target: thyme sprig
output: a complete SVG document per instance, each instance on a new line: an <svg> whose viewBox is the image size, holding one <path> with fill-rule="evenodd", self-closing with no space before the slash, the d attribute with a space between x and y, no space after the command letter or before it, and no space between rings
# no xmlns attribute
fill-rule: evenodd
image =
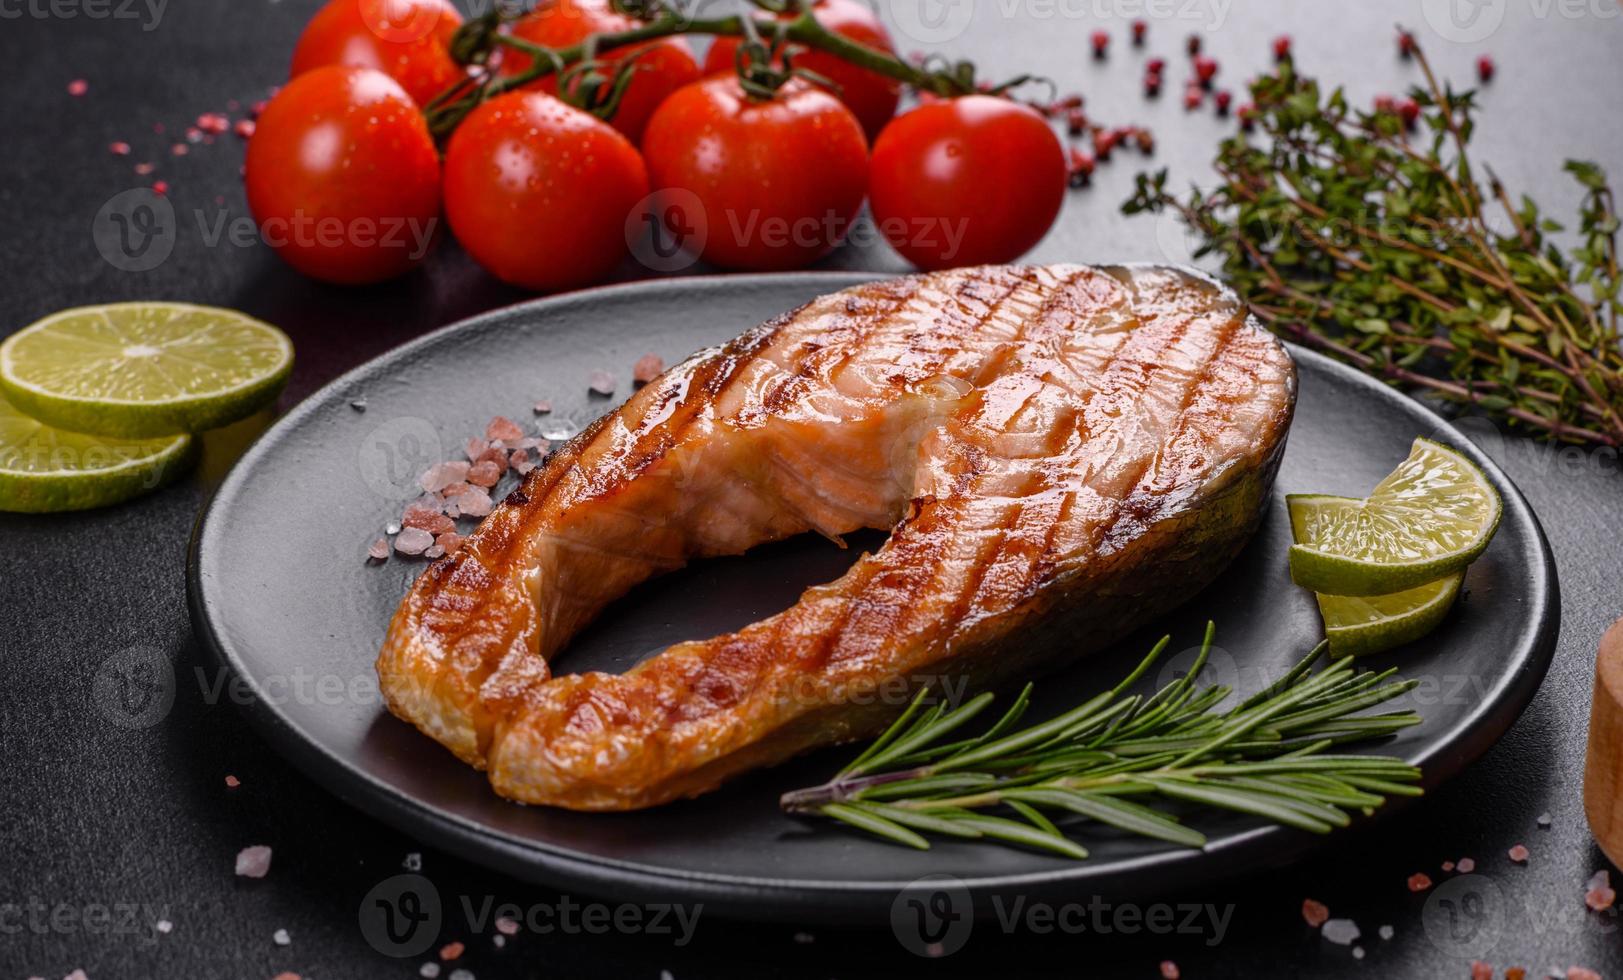
<svg viewBox="0 0 1623 980"><path fill-rule="evenodd" d="M1048 721L1017 729L1031 699L1029 684L996 722L978 735L966 736L964 727L988 708L994 696L986 692L959 706L927 705L931 692L923 690L894 724L827 784L786 793L779 803L789 813L827 817L906 846L929 849L928 834L1021 845L1080 859L1089 853L1066 832L1079 819L1188 847L1202 847L1207 837L1182 822L1179 814L1140 801L1235 811L1320 834L1350 823L1349 811L1370 813L1391 795L1420 796L1419 770L1393 757L1331 753L1334 746L1388 736L1421 722L1415 713L1403 711L1369 715L1359 713L1402 695L1418 683L1394 678L1394 670L1360 671L1344 659L1313 670L1326 645L1320 644L1274 684L1228 709L1221 708L1233 692L1225 686L1196 687L1211 650L1216 628L1209 623L1197 658L1189 671L1150 696L1127 694L1171 643L1164 637L1121 684Z"/></svg>
<svg viewBox="0 0 1623 980"><path fill-rule="evenodd" d="M1569 160L1564 168L1584 189L1578 216L1579 244L1565 251L1547 236L1564 230L1524 195L1516 203L1491 168L1474 163L1468 153L1476 96L1439 80L1417 44L1412 52L1426 83L1410 91L1414 106L1388 101L1367 112L1351 108L1340 88L1325 94L1317 80L1300 74L1290 58L1251 85L1256 143L1241 133L1221 143L1215 162L1220 182L1210 193L1195 188L1184 199L1167 192L1165 171L1140 175L1135 193L1123 206L1128 213L1172 211L1200 236L1198 255L1220 255L1226 275L1270 328L1392 383L1558 440L1623 446L1623 356L1619 350L1620 278L1616 238L1619 222L1613 192L1602 169L1591 163Z"/></svg>

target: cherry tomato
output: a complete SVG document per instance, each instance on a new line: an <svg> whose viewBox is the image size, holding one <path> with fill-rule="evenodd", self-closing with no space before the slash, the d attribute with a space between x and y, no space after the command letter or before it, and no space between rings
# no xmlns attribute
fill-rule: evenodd
<svg viewBox="0 0 1623 980"><path fill-rule="evenodd" d="M639 142L651 114L668 95L700 77L699 62L681 37L668 37L647 44L615 49L601 56L609 71L634 58L635 74L610 123L634 142ZM613 9L609 0L559 0L542 5L513 24L512 35L554 49L572 46L594 33L619 32L634 28L639 22ZM529 68L533 59L515 49L504 50L503 71L510 75ZM550 94L557 94L556 73L534 81L529 87Z"/></svg>
<svg viewBox="0 0 1623 980"><path fill-rule="evenodd" d="M855 114L871 141L894 116L900 99L901 83L872 71L860 68L834 55L817 51L807 51L792 58L792 64L826 77L837 86L833 91ZM813 14L829 30L871 48L893 54L894 48L890 35L875 13L859 0L818 0L813 6ZM734 70L740 39L719 36L708 51L704 66L705 74Z"/></svg>
<svg viewBox="0 0 1623 980"><path fill-rule="evenodd" d="M702 212L697 226L704 229L701 257L723 267L747 269L784 269L801 267L828 253L843 239L863 201L867 183L867 144L860 126L849 110L831 95L801 80L792 80L769 101L748 98L735 75L715 75L681 89L662 104L650 122L642 143L654 189L671 194L690 194Z"/></svg>
<svg viewBox="0 0 1623 980"><path fill-rule="evenodd" d="M309 276L337 283L371 283L395 276L419 263L437 237L440 208L439 164L435 145L420 110L399 83L377 70L334 65L316 69L296 77L275 96L260 117L246 153L245 175L248 203L266 241L285 260Z"/></svg>
<svg viewBox="0 0 1623 980"><path fill-rule="evenodd" d="M1030 108L1002 98L976 95L926 104L899 117L886 128L875 145L871 171L872 212L882 234L910 263L927 270L1013 261L1036 245L1053 225L1063 203L1067 177L1065 150L1045 119Z"/></svg>
<svg viewBox="0 0 1623 980"><path fill-rule="evenodd" d="M449 53L449 43L463 18L447 0L331 0L309 21L294 50L291 73L292 78L318 67L337 64L377 69L394 78L421 107L465 75Z"/></svg>
<svg viewBox="0 0 1623 980"><path fill-rule="evenodd" d="M585 286L608 276L628 251L625 230L628 215L648 193L647 171L638 152L624 136L602 121L543 93L516 90L484 103L465 118L450 139L445 158L445 204L451 228L465 249L485 268L504 281L530 289L551 290Z"/></svg>

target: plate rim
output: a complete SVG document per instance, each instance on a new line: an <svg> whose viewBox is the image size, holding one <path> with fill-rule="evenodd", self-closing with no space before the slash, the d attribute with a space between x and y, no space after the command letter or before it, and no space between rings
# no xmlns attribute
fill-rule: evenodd
<svg viewBox="0 0 1623 980"><path fill-rule="evenodd" d="M938 882L883 880L864 881L753 876L653 867L636 861L584 855L563 846L519 837L443 810L398 790L339 756L284 715L213 622L201 564L205 538L214 528L209 519L238 489L254 462L282 435L361 378L454 334L494 321L612 295L687 289L821 285L828 291L897 276L883 273L821 270L817 271L646 279L527 299L447 324L364 361L321 386L282 415L238 458L199 510L187 548L187 605L194 634L212 661L243 681L254 695L237 704L257 732L327 791L372 817L483 866L530 882L624 899L690 901L739 919L870 923L887 913L893 899L913 889L940 887ZM1469 767L1514 725L1538 691L1553 659L1559 632L1560 598L1557 570L1544 528L1523 494L1498 465L1447 419L1399 391L1313 350L1282 340L1298 363L1311 363L1380 398L1397 398L1423 412L1506 493L1505 508L1530 524L1540 560L1531 570L1535 585L1530 646L1519 669L1505 673L1469 714L1434 739L1412 760L1422 767L1446 751L1456 759L1447 776L1423 775L1422 785L1429 790ZM1085 862L1044 871L951 877L971 894L977 914L986 912L982 900L991 895L1034 894L1073 883L1113 882L1112 894L1151 895L1168 891L1163 875L1173 873L1180 888L1203 884L1241 872L1281 866L1322 845L1325 837L1266 824L1226 835L1199 849L1167 849L1113 861L1106 871ZM1341 834L1374 824L1414 804L1400 796ZM1179 266L1181 270L1215 282L1210 272ZM1118 266L1165 265L1157 263L1113 263Z"/></svg>

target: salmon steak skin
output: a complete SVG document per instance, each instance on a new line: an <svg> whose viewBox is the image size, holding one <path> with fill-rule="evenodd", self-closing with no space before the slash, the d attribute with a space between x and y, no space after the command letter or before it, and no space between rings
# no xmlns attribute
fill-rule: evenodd
<svg viewBox="0 0 1623 980"><path fill-rule="evenodd" d="M979 689L1069 664L1196 595L1232 561L1257 526L1285 445L1297 393L1294 361L1228 288L1194 271L1164 266L975 267L864 284L822 297L676 365L554 453L485 518L459 551L434 561L418 578L394 615L376 666L388 708L488 775L495 792L515 801L599 812L637 809L707 792L729 778L815 748L877 734L923 689ZM834 539L868 527L891 535L834 582L809 588L791 608L726 635L674 644L621 674L553 672L549 663L596 614L642 581L706 557L737 555L756 545L814 531Z"/></svg>

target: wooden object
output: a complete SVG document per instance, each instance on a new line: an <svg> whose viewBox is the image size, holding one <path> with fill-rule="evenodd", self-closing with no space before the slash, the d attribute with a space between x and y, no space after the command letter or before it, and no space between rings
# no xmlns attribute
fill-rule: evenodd
<svg viewBox="0 0 1623 980"><path fill-rule="evenodd" d="M1586 814L1593 836L1613 864L1623 867L1623 620L1619 620L1603 637L1597 658L1584 781L1584 802Z"/></svg>

